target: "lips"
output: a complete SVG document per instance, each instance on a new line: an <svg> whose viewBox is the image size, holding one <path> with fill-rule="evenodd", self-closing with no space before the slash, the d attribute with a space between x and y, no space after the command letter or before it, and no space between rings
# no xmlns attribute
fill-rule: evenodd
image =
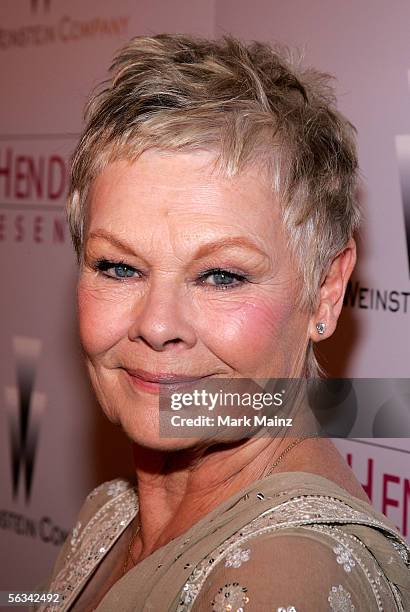
<svg viewBox="0 0 410 612"><path fill-rule="evenodd" d="M180 374L169 372L164 372L154 373L150 372L140 369L133 369L125 368L128 373L131 376L141 379L145 381L160 384L171 384L189 382L193 382L207 377L208 375L189 376L189 375Z"/></svg>
<svg viewBox="0 0 410 612"><path fill-rule="evenodd" d="M129 380L133 386L150 393L158 394L162 392L168 393L180 391L188 385L207 378L209 375L190 376L171 372L160 372L154 373L139 369L124 368Z"/></svg>

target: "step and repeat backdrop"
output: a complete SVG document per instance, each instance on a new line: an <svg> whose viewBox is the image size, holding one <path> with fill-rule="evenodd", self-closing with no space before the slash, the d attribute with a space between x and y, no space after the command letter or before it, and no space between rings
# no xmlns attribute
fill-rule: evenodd
<svg viewBox="0 0 410 612"><path fill-rule="evenodd" d="M122 433L103 418L93 398L83 366L78 338L75 307L76 265L64 216L70 156L81 128L83 108L90 90L104 78L112 56L132 35L179 31L213 37L229 32L241 38L283 43L303 53L304 63L335 75L339 106L358 129L365 223L358 244L359 262L348 289L338 331L320 347L321 359L330 376L385 379L374 398L371 413L389 422L389 412L399 405L404 424L380 437L380 428L369 427L367 435L335 441L376 507L385 513L410 541L410 444L408 379L410 374L410 296L409 273L410 231L410 44L410 5L404 0L394 2L367 0L328 1L232 0L7 0L0 3L0 65L2 86L0 100L0 250L1 254L0 385L0 590L30 589L46 577L86 495L96 485L117 475L132 475L131 448Z"/></svg>

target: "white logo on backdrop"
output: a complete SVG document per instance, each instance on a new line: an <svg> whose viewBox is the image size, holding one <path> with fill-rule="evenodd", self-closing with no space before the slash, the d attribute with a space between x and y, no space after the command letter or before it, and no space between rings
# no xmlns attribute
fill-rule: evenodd
<svg viewBox="0 0 410 612"><path fill-rule="evenodd" d="M34 390L34 385L38 361L41 350L41 341L37 339L24 337L13 337L13 348L16 364L16 386L6 386L5 392L9 419L9 436L11 455L11 469L13 498L17 497L21 481L24 480L25 499L27 504L31 495L41 419L46 407L46 394Z"/></svg>

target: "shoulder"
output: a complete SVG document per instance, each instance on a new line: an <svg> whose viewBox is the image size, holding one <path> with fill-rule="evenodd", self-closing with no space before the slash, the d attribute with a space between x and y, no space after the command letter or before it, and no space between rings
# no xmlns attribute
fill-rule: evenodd
<svg viewBox="0 0 410 612"><path fill-rule="evenodd" d="M61 549L54 566L52 574L53 578L58 574L71 558L87 547L102 533L110 529L111 523L118 521L117 529L126 526L137 510L138 503L134 485L128 479L119 478L103 483L94 488L86 497L77 516L75 523ZM123 525L120 524L122 517Z"/></svg>
<svg viewBox="0 0 410 612"><path fill-rule="evenodd" d="M126 478L117 478L112 480L104 482L94 488L86 497L82 508L80 512L95 508L101 506L125 492L134 489L134 484Z"/></svg>
<svg viewBox="0 0 410 612"><path fill-rule="evenodd" d="M371 603L375 603L370 585L359 575L360 569L351 550L345 548L335 551L335 542L314 535L305 528L296 527L267 535L261 535L231 549L209 574L201 589L193 610L197 612L207 609L210 603L214 610L231 609L220 606L230 604L233 609L243 608L293 611L308 610L373 610Z"/></svg>
<svg viewBox="0 0 410 612"><path fill-rule="evenodd" d="M186 597L196 593L193 611L198 612L207 609L221 610L228 608L218 607L223 602L247 610L247 602L251 609L290 610L373 610L384 609L395 610L395 597L399 597L394 582L387 577L378 561L382 560L384 565L402 563L403 575L397 582L402 583L403 577L410 589L410 569L404 567L403 561L395 548L387 538L379 533L381 540L372 540L372 532L376 527L361 525L367 532L356 535L345 529L345 525L367 520L338 500L311 495L292 499L253 520L242 528L204 559L191 575L185 589ZM378 560L373 553L381 547L383 551ZM375 543L373 552L365 543Z"/></svg>
<svg viewBox="0 0 410 612"><path fill-rule="evenodd" d="M129 480L121 478L117 478L110 481L107 481L97 486L87 495L78 515L77 520L71 533L77 539L86 525L88 525L92 518L94 521L97 514L107 507L115 507L118 501L128 492L132 497L136 496L134 486Z"/></svg>

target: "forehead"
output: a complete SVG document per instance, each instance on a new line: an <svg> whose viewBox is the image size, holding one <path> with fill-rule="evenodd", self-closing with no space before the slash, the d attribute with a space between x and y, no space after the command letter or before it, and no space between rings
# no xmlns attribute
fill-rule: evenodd
<svg viewBox="0 0 410 612"><path fill-rule="evenodd" d="M254 166L231 178L222 176L214 167L215 155L209 151L188 152L163 152L152 150L144 153L134 162L122 160L110 163L92 183L88 200L88 229L109 225L111 230L124 230L124 223L130 223L134 227L145 227L154 223L156 228L165 222L168 226L195 225L198 230L199 224L239 229L257 234L261 240L271 238L278 231L279 206L264 174Z"/></svg>

